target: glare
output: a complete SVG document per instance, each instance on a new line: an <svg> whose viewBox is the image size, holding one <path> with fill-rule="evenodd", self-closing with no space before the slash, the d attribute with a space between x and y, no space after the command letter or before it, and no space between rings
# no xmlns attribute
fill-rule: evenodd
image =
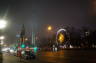
<svg viewBox="0 0 96 63"><path fill-rule="evenodd" d="M5 39L5 37L3 36L1 36L0 39L1 40Z"/></svg>
<svg viewBox="0 0 96 63"><path fill-rule="evenodd" d="M27 39L29 38L25 38L25 41L29 40Z"/></svg>
<svg viewBox="0 0 96 63"><path fill-rule="evenodd" d="M67 30L62 28L58 30L56 36L56 42L57 40L61 43L64 42L65 37L64 34L60 34L61 31L66 32L67 32ZM59 38L58 36L59 34Z"/></svg>
<svg viewBox="0 0 96 63"><path fill-rule="evenodd" d="M8 50L11 52L9 53L14 53L14 50L12 49Z"/></svg>
<svg viewBox="0 0 96 63"><path fill-rule="evenodd" d="M21 54L24 54L25 52L26 51L22 51Z"/></svg>
<svg viewBox="0 0 96 63"><path fill-rule="evenodd" d="M34 52L36 53L38 48L36 47L34 47Z"/></svg>
<svg viewBox="0 0 96 63"><path fill-rule="evenodd" d="M56 52L58 50L56 46L55 49Z"/></svg>
<svg viewBox="0 0 96 63"><path fill-rule="evenodd" d="M2 48L2 51L7 52L9 49L10 48Z"/></svg>
<svg viewBox="0 0 96 63"><path fill-rule="evenodd" d="M1 29L5 28L7 23L6 22L5 20L0 20L0 29Z"/></svg>
<svg viewBox="0 0 96 63"><path fill-rule="evenodd" d="M64 41L64 36L61 32L58 39L61 43Z"/></svg>
<svg viewBox="0 0 96 63"><path fill-rule="evenodd" d="M51 26L48 26L48 29L49 31L53 29L52 28Z"/></svg>
<svg viewBox="0 0 96 63"><path fill-rule="evenodd" d="M73 48L72 44L71 46L70 44L70 48Z"/></svg>

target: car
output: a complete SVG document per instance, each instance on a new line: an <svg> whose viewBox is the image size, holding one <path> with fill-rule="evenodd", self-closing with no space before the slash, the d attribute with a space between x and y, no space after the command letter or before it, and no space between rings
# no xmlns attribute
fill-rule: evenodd
<svg viewBox="0 0 96 63"><path fill-rule="evenodd" d="M25 51L25 52L24 56L26 60L31 59L35 59L36 58L36 54L35 56L34 52L30 51Z"/></svg>

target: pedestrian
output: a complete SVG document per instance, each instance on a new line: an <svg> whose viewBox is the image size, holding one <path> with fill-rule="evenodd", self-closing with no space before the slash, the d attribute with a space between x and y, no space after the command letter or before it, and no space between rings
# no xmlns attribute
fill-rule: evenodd
<svg viewBox="0 0 96 63"><path fill-rule="evenodd" d="M19 59L21 63L22 56L21 52L23 51L19 50L18 53Z"/></svg>

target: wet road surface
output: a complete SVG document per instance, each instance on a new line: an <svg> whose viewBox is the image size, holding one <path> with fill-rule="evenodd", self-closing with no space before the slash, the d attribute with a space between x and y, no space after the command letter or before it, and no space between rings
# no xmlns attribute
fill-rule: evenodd
<svg viewBox="0 0 96 63"><path fill-rule="evenodd" d="M11 55L12 56L4 54L3 55L3 63L96 63L96 50L64 50L62 51L55 52L49 51L41 51L37 53L37 55L36 59L28 60L21 59L23 60L20 62L18 57L13 56Z"/></svg>

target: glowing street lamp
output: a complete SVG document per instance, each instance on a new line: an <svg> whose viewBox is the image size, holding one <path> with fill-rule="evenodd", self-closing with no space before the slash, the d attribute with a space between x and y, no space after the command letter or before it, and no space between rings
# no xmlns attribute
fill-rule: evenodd
<svg viewBox="0 0 96 63"><path fill-rule="evenodd" d="M3 36L1 36L0 39L1 40L5 39L5 37Z"/></svg>
<svg viewBox="0 0 96 63"><path fill-rule="evenodd" d="M48 32L52 32L52 26L48 26L47 28ZM51 43L51 38L50 40L50 45ZM50 33L50 35L51 35L51 34Z"/></svg>
<svg viewBox="0 0 96 63"><path fill-rule="evenodd" d="M48 26L48 31L51 31L52 30L52 26Z"/></svg>
<svg viewBox="0 0 96 63"><path fill-rule="evenodd" d="M2 20L4 19L0 20L0 29L1 29L5 28L7 23L6 20Z"/></svg>

